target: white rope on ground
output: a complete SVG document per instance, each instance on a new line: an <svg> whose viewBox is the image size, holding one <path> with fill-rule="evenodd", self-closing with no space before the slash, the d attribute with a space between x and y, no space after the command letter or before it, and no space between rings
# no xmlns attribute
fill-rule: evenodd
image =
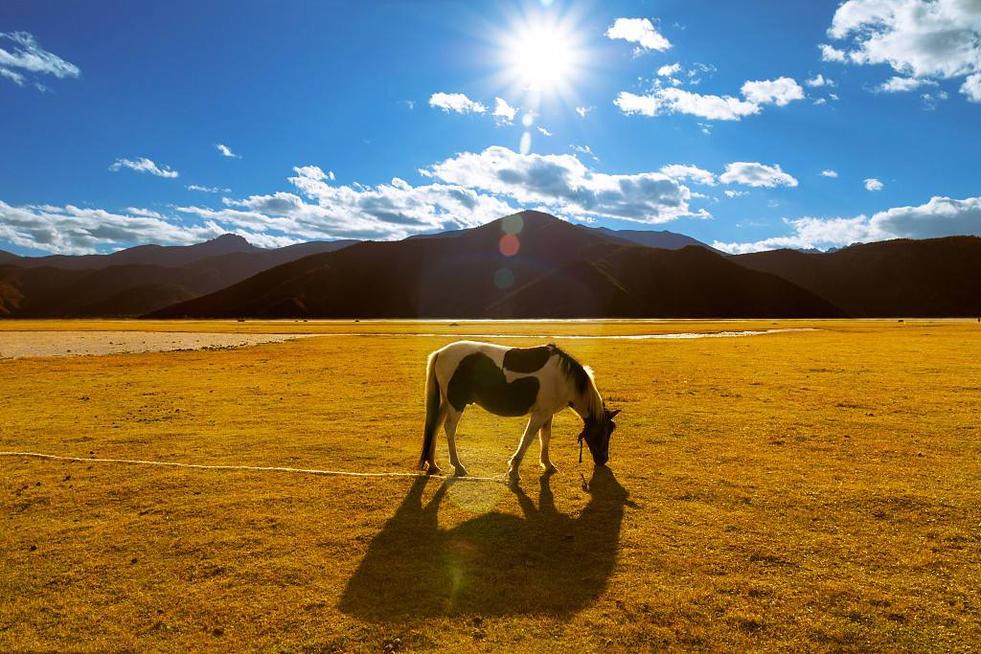
<svg viewBox="0 0 981 654"><path fill-rule="evenodd" d="M255 466L220 464L200 464L131 459L97 458L74 457L23 451L0 451L0 457L24 457L73 462L125 464L223 471L276 472L325 476L338 476L372 478L383 477L404 477L415 478L423 476L456 481L491 482L506 483L505 477L479 477L469 476L459 477L448 475L429 475L425 472L355 472L273 466Z"/></svg>

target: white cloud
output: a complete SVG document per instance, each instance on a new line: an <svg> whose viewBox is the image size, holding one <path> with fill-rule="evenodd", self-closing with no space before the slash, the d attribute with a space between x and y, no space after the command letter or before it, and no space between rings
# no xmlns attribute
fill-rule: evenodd
<svg viewBox="0 0 981 654"><path fill-rule="evenodd" d="M657 71L657 75L663 77L671 77L681 71L681 67L680 63L673 63L675 64L664 65L660 67Z"/></svg>
<svg viewBox="0 0 981 654"><path fill-rule="evenodd" d="M820 172L820 176L831 178L836 178L839 176L836 170L830 169L825 169Z"/></svg>
<svg viewBox="0 0 981 654"><path fill-rule="evenodd" d="M837 85L832 79L826 78L821 74L818 74L813 78L805 80L805 84L809 87L815 88L828 87L833 87Z"/></svg>
<svg viewBox="0 0 981 654"><path fill-rule="evenodd" d="M924 86L937 86L936 82L926 79L894 76L876 87L876 91L887 93L895 93L908 92Z"/></svg>
<svg viewBox="0 0 981 654"><path fill-rule="evenodd" d="M823 61L840 63L846 61L846 53L843 51L834 47L829 44L819 44L819 48L821 52L821 57Z"/></svg>
<svg viewBox="0 0 981 654"><path fill-rule="evenodd" d="M437 92L432 95L429 100L429 106L440 109L445 112L468 113L485 113L488 109L482 104L472 100L462 93L451 93Z"/></svg>
<svg viewBox="0 0 981 654"><path fill-rule="evenodd" d="M660 172L674 179L681 180L689 179L698 184L713 186L717 183L715 175L709 171L703 169L693 165L677 164L671 164L661 167Z"/></svg>
<svg viewBox="0 0 981 654"><path fill-rule="evenodd" d="M518 110L510 105L503 99L499 97L495 97L495 107L492 115L498 124L504 124L508 125L512 124Z"/></svg>
<svg viewBox="0 0 981 654"><path fill-rule="evenodd" d="M294 172L298 175L302 177L323 181L334 181L336 178L335 174L332 170L324 171L319 167L314 165L307 165L305 166L294 167Z"/></svg>
<svg viewBox="0 0 981 654"><path fill-rule="evenodd" d="M725 190L724 193L725 196L731 199L733 198L745 196L749 194L749 191L729 190Z"/></svg>
<svg viewBox="0 0 981 654"><path fill-rule="evenodd" d="M772 104L779 106L785 106L795 100L804 99L804 90L794 79L787 77L781 77L773 80L747 81L742 87L741 92L747 100L759 105Z"/></svg>
<svg viewBox="0 0 981 654"><path fill-rule="evenodd" d="M233 227L238 230L270 237L309 240L332 238L394 239L429 231L476 226L513 212L515 208L502 199L456 185L437 183L414 186L400 178L393 178L389 183L370 186L360 184L334 185L330 175L316 166L298 166L289 181L297 192L282 191L266 195L254 195L239 199L223 199L224 207L217 209L197 206L177 207L179 212Z"/></svg>
<svg viewBox="0 0 981 654"><path fill-rule="evenodd" d="M418 171L433 182L415 187L399 177L378 186L330 184L327 174L315 166L297 167L290 181L296 191L223 200L224 208L180 207L178 211L247 233L307 239L330 237L398 238L420 232L482 224L514 211L516 207L534 207L585 220L600 216L658 224L684 216L707 217L706 211L693 211L688 205L691 195L687 187L660 173L604 174L587 168L575 155L524 155L496 145L478 153L465 152Z"/></svg>
<svg viewBox="0 0 981 654"><path fill-rule="evenodd" d="M671 43L657 31L651 21L646 18L617 18L613 25L609 27L605 34L609 39L618 39L637 44L637 51L665 51L671 47Z"/></svg>
<svg viewBox="0 0 981 654"><path fill-rule="evenodd" d="M549 137L553 135L547 128L540 126L536 129L544 136Z"/></svg>
<svg viewBox="0 0 981 654"><path fill-rule="evenodd" d="M26 32L18 32L0 32L0 77L5 77L21 87L25 84L29 75L37 77L48 75L58 78L77 78L82 73L77 66L40 47L33 35ZM45 90L42 84L35 81L35 85L41 90ZM14 45L9 46L7 42Z"/></svg>
<svg viewBox="0 0 981 654"><path fill-rule="evenodd" d="M688 70L686 74L689 79L689 84L693 85L697 85L701 83L702 79L701 75L708 75L710 76L715 73L717 69L714 65L695 62Z"/></svg>
<svg viewBox="0 0 981 654"><path fill-rule="evenodd" d="M594 110L594 106L575 106L575 111L581 118L585 118L588 114Z"/></svg>
<svg viewBox="0 0 981 654"><path fill-rule="evenodd" d="M828 34L831 38L845 42L847 50L839 50L841 57L835 60L855 64L887 64L897 72L909 77L945 79L965 77L981 72L981 9L976 0L847 0L836 9Z"/></svg>
<svg viewBox="0 0 981 654"><path fill-rule="evenodd" d="M211 187L194 184L186 185L187 190L191 191L211 193L227 193L232 190L228 188L218 187Z"/></svg>
<svg viewBox="0 0 981 654"><path fill-rule="evenodd" d="M939 90L933 93L923 93L920 95L925 110L935 110L937 106L938 102L947 100L949 97L948 93L942 90Z"/></svg>
<svg viewBox="0 0 981 654"><path fill-rule="evenodd" d="M13 82L19 86L23 86L25 79L23 75L12 70L0 67L0 77L5 77Z"/></svg>
<svg viewBox="0 0 981 654"><path fill-rule="evenodd" d="M598 161L599 159L591 149L589 145L570 145L570 147L573 151L590 156L594 161Z"/></svg>
<svg viewBox="0 0 981 654"><path fill-rule="evenodd" d="M872 192L880 191L884 188L884 184L879 180L875 178L866 178L863 183L865 190Z"/></svg>
<svg viewBox="0 0 981 654"><path fill-rule="evenodd" d="M12 206L0 200L0 238L19 247L51 253L72 254L92 253L110 248L114 249L150 242L168 244L188 244L212 238L226 231L212 223L190 227L153 211L131 208L121 213L74 206L30 205Z"/></svg>
<svg viewBox="0 0 981 654"><path fill-rule="evenodd" d="M622 112L629 115L657 116L665 114L682 113L710 120L739 120L743 117L759 113L762 106L769 104L781 106L804 97L803 89L792 78L782 77L774 80L748 81L742 86L743 99L730 96L707 95L676 88L656 88L646 95L640 95L621 91L613 102Z"/></svg>
<svg viewBox="0 0 981 654"><path fill-rule="evenodd" d="M798 180L791 175L783 171L778 164L770 165L753 162L733 162L726 165L726 171L718 177L723 184L739 184L752 187L774 188L779 186L794 187L798 186Z"/></svg>
<svg viewBox="0 0 981 654"><path fill-rule="evenodd" d="M222 156L230 158L237 158L241 159L241 156L235 153L226 145L219 143L214 145Z"/></svg>
<svg viewBox="0 0 981 654"><path fill-rule="evenodd" d="M134 160L123 158L118 158L109 168L110 171L117 172L124 168L130 169L139 172L146 172L158 177L171 178L175 178L179 176L178 172L171 169L167 166L160 167L153 161L147 158L139 158Z"/></svg>
<svg viewBox="0 0 981 654"><path fill-rule="evenodd" d="M884 233L893 237L926 238L968 234L981 236L981 197L971 197L961 200L946 197L934 196L926 204L914 207L907 206L893 208L874 214L870 222L873 232Z"/></svg>
<svg viewBox="0 0 981 654"><path fill-rule="evenodd" d="M658 172L646 172L630 174L608 174L591 170L574 155L522 155L500 146L492 146L479 153L462 153L425 169L427 175L445 182L507 198L525 206L539 206L563 215L585 218L602 217L648 223L663 223L682 217L709 217L705 210L693 211L689 206L691 191L676 180Z"/></svg>
<svg viewBox="0 0 981 654"><path fill-rule="evenodd" d="M683 113L711 120L738 120L745 116L752 115L759 112L759 105L730 96L703 95L675 88L654 89L650 95L639 95L628 92L620 92L614 102L621 112L630 115L656 116L664 114Z"/></svg>
<svg viewBox="0 0 981 654"><path fill-rule="evenodd" d="M961 93L965 94L970 102L981 102L981 73L976 73L967 77L960 88Z"/></svg>
<svg viewBox="0 0 981 654"><path fill-rule="evenodd" d="M909 206L892 208L875 214L870 218L864 215L848 218L819 218L807 217L784 222L795 230L791 234L749 243L732 243L714 242L713 247L731 253L743 253L780 248L821 249L846 246L855 243L901 238L930 238L959 235L972 235L981 236L981 197L971 197L960 200L947 197L934 196L925 204L913 207Z"/></svg>

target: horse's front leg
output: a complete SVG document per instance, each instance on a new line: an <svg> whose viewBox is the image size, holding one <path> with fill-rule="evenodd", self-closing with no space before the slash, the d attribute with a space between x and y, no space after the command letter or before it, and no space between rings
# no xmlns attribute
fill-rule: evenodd
<svg viewBox="0 0 981 654"><path fill-rule="evenodd" d="M540 447L540 465L546 473L552 473L557 472L557 469L551 461L549 454L549 447L551 435L552 417L550 416L544 423L541 428L539 433Z"/></svg>
<svg viewBox="0 0 981 654"><path fill-rule="evenodd" d="M549 417L548 415L532 414L519 444L509 463L508 476L513 483L519 481L519 467L526 451L535 436Z"/></svg>

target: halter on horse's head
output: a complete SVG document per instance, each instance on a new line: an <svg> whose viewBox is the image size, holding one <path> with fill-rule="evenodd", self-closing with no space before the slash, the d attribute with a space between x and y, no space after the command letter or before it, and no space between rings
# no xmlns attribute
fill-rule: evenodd
<svg viewBox="0 0 981 654"><path fill-rule="evenodd" d="M582 444L585 439L596 466L603 466L609 459L609 444L612 433L617 426L612 420L620 411L619 409L611 412L604 405L601 417L590 416L585 419L583 429L578 438L580 445L580 464L582 460Z"/></svg>

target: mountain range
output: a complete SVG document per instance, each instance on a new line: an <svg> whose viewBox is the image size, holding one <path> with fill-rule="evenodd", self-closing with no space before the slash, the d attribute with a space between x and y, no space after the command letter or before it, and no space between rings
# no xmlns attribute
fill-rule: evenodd
<svg viewBox="0 0 981 654"><path fill-rule="evenodd" d="M21 257L0 251L0 317L147 316L157 318L477 318L977 316L981 314L981 277L975 272L981 257L981 238L967 236L925 240L900 240L858 245L827 253L784 250L729 256L689 237L665 231L615 230L577 226L541 212L525 211L478 227L387 242L312 242L276 249L261 249L232 234L192 246L141 246L106 255Z"/></svg>
<svg viewBox="0 0 981 654"><path fill-rule="evenodd" d="M72 317L135 317L195 297L218 290L267 269L313 254L335 250L350 245L355 241L311 242L274 249L258 248L237 235L227 234L203 243L186 246L144 245L105 255L23 257L0 251L0 317L37 318Z"/></svg>

